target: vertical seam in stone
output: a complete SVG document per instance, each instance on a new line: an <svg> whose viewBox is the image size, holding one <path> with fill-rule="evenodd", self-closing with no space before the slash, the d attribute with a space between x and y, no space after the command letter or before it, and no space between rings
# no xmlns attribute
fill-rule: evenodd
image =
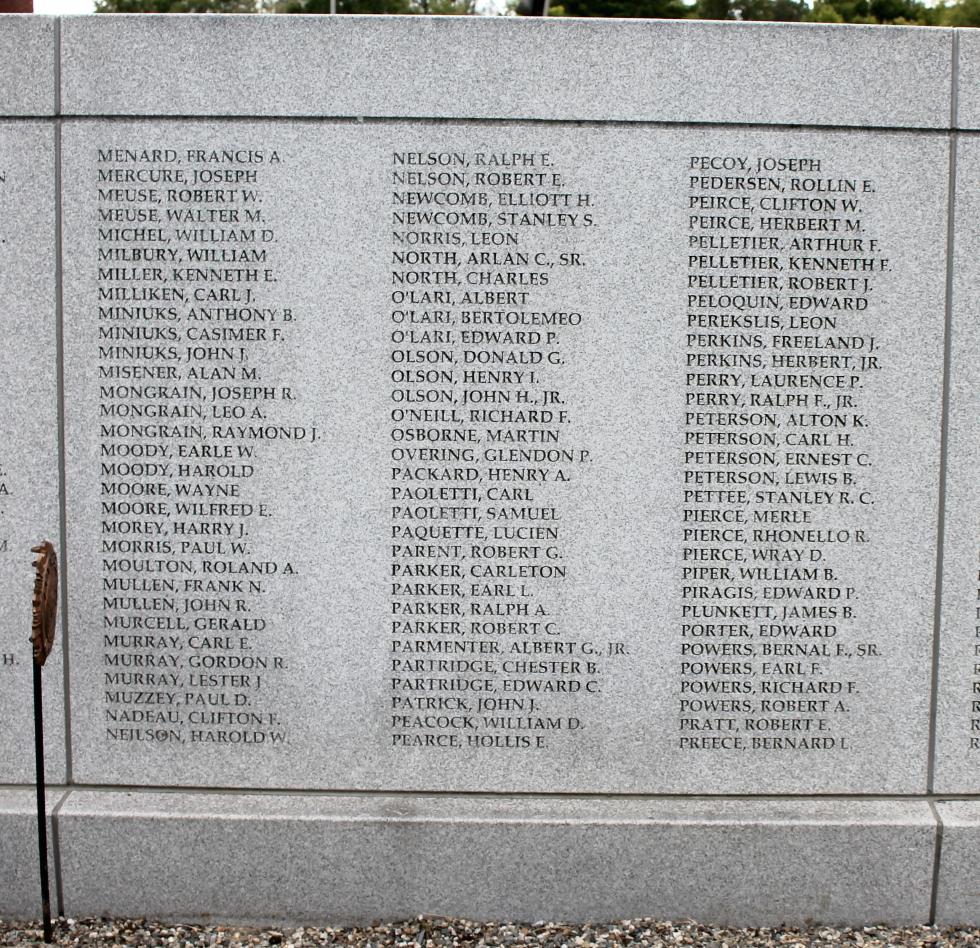
<svg viewBox="0 0 980 948"><path fill-rule="evenodd" d="M930 901L930 908L929 925L936 925L939 888L939 877L941 862L943 835L943 821L934 801L929 801L929 805L932 811L935 822L935 830L936 834L935 841L932 887Z"/></svg>
<svg viewBox="0 0 980 948"><path fill-rule="evenodd" d="M948 437L951 375L952 321L954 260L957 133L955 129L957 105L958 59L958 35L953 29L951 40L951 108L950 119L947 210L945 306L941 418L940 429L940 462L938 492L937 545L936 558L932 660L930 683L930 710L927 770L927 793L932 794L935 789L938 718L938 699L941 646L946 503L948 462Z"/></svg>
<svg viewBox="0 0 980 948"><path fill-rule="evenodd" d="M60 918L65 915L61 852L59 825L60 811L72 793L72 789L67 789L52 810L51 817L51 838L55 880L55 887L57 914Z"/></svg>
<svg viewBox="0 0 980 948"><path fill-rule="evenodd" d="M54 144L55 234L56 349L59 507L61 542L60 558L61 566L59 577L60 581L62 635L61 639L63 679L64 725L66 783L72 783L72 760L69 639L67 618L68 614L66 477L63 284L62 185L61 53L61 17L55 19L54 67L55 95Z"/></svg>

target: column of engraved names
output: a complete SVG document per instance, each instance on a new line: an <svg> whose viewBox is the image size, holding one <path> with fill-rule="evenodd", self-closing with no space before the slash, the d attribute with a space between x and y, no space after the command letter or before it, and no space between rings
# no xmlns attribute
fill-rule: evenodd
<svg viewBox="0 0 980 948"><path fill-rule="evenodd" d="M861 619L860 597L843 561L848 549L875 541L856 521L875 500L868 479L873 460L868 443L870 420L861 405L880 367L872 291L890 265L864 222L874 199L874 181L830 169L821 157L749 154L691 155L686 163L688 230L684 240L688 266L684 394L682 573L678 744L686 750L759 750L809 753L848 751L858 736L848 724L861 695L853 664L877 658L875 645L854 641Z"/></svg>
<svg viewBox="0 0 980 948"><path fill-rule="evenodd" d="M99 147L92 182L97 189L97 297L91 304L98 329L91 351L97 374L101 614L105 733L107 742L216 745L277 745L287 741L286 722L270 700L287 664L276 650L269 598L282 593L297 569L264 541L277 514L265 477L279 450L299 450L317 437L316 430L301 414L296 388L280 369L269 368L295 328L295 317L277 281L276 220L270 196L281 161L274 151L246 148L127 148Z"/></svg>
<svg viewBox="0 0 980 948"><path fill-rule="evenodd" d="M586 317L572 306L555 307L564 274L588 265L580 246L579 233L595 224L594 195L570 189L553 155L546 152L393 152L389 170L392 269L388 337L390 480L390 652L387 663L391 741L395 747L542 749L588 725L582 717L606 670L599 643L573 639L561 610L561 591L576 567L566 560L562 503L591 455L570 433L575 406L566 403L562 388L570 339Z"/></svg>

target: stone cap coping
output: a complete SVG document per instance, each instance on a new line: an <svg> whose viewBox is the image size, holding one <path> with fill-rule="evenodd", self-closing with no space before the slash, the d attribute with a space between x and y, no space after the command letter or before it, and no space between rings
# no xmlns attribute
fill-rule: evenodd
<svg viewBox="0 0 980 948"><path fill-rule="evenodd" d="M980 130L980 29L964 29L955 30L958 39L957 98L957 127L968 130Z"/></svg>
<svg viewBox="0 0 980 948"><path fill-rule="evenodd" d="M145 16L103 15L62 18L62 98L64 115L458 119L710 123L944 129L951 123L952 29L689 21L493 17L287 16L251 15Z"/></svg>
<svg viewBox="0 0 980 948"><path fill-rule="evenodd" d="M28 14L2 14L0 18L0 117L51 116L56 113L55 46L55 18Z"/></svg>

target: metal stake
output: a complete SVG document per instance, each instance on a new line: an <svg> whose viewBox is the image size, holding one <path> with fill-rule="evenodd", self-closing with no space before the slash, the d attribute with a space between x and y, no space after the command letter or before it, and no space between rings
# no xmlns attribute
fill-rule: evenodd
<svg viewBox="0 0 980 948"><path fill-rule="evenodd" d="M43 935L45 944L53 941L51 917L47 837L44 762L42 678L42 666L32 660L33 674L36 777L39 858L43 924Z"/></svg>
<svg viewBox="0 0 980 948"><path fill-rule="evenodd" d="M53 546L48 540L31 549L40 556L34 563L35 575L31 631L35 740L39 861L41 887L44 943L52 943L45 794L43 727L42 668L53 646L57 616L57 600L58 580L57 557Z"/></svg>

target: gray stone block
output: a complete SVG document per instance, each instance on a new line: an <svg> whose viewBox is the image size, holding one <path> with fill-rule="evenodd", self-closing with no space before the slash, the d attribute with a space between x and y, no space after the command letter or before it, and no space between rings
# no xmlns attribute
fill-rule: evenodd
<svg viewBox="0 0 980 948"><path fill-rule="evenodd" d="M64 196L67 454L75 777L89 783L287 789L670 793L913 793L925 791L941 401L947 141L940 134L892 132L653 128L304 123L67 121L64 130L65 182L141 168L185 176L134 200L70 186ZM508 503L483 513L478 544L415 546L429 506L403 501L421 447L443 449L443 431L468 438L476 460L445 468L477 476L481 495L540 457L544 473L515 515L547 516L558 543L491 543ZM691 167L707 156L804 161L749 203L749 233L776 255L752 255L754 284L774 291L737 292L740 262L712 256L691 201L713 200L714 175ZM458 172L486 205L469 224L407 225L418 188L395 181L395 158L433 153L472 162ZM418 287L397 283L444 270L412 264L392 232L458 237L446 270L450 341L434 344L412 320L429 314ZM498 311L529 319L522 331L549 331L543 314L578 313L581 324L557 327L558 348L463 340ZM558 391L569 424L496 423L472 398L500 387L520 408ZM514 154L549 158L546 187L475 185L482 160ZM203 213L189 184L214 170L252 176L246 184L220 186L232 222L176 224L167 216ZM96 255L128 248L102 214L154 214L137 249L164 256L114 264ZM447 592L393 591L393 581L427 556L458 583ZM425 426L393 413L419 394L450 399L463 420ZM538 378L497 375L484 387L482 358L546 357ZM433 354L453 377L444 385L413 386L414 360ZM512 264L462 244L487 236L542 264ZM263 258L229 274L210 260L239 246ZM519 277L540 281L486 297L474 280ZM570 200L542 224L517 199ZM733 431L764 451L743 461L725 448ZM448 624L416 621L433 598ZM711 516L740 515L726 541ZM514 440L550 436L565 454ZM195 302L218 292L238 294L236 303ZM741 367L718 374L736 348ZM533 553L548 570L526 570Z"/></svg>
<svg viewBox="0 0 980 948"><path fill-rule="evenodd" d="M55 114L56 101L55 82L55 18L35 15L0 14L0 116L49 116Z"/></svg>
<svg viewBox="0 0 980 948"><path fill-rule="evenodd" d="M34 575L31 548L47 538L60 550L58 414L55 278L54 137L51 125L31 122L0 123L0 318L4 342L0 350L0 372L5 392L0 421L0 719L4 720L5 738L0 744L0 783L23 783L34 779L31 626ZM63 676L63 629L59 623L54 650L44 668L46 764L50 781L65 780Z"/></svg>
<svg viewBox="0 0 980 948"><path fill-rule="evenodd" d="M170 21L151 17L65 18L62 29L64 107L66 114L394 117L797 124L945 128L950 120L951 34L948 30L733 23L437 17L280 17L202 16Z"/></svg>
<svg viewBox="0 0 980 948"><path fill-rule="evenodd" d="M817 921L829 923L921 923L928 918L935 829L927 804L916 802L651 800L420 796L297 796L74 791L60 816L66 910L69 914L209 917L240 922L363 922L422 914L487 919L608 920L644 916L744 925Z"/></svg>
<svg viewBox="0 0 980 948"><path fill-rule="evenodd" d="M38 859L37 815L35 791L31 789L0 789L0 916L11 918L40 918L42 913ZM57 913L55 849L51 815L66 794L63 788L49 786L46 799L49 878L52 912Z"/></svg>
<svg viewBox="0 0 980 948"><path fill-rule="evenodd" d="M274 922L361 922L421 913L495 919L681 917L735 924L926 922L937 856L939 921L977 923L977 800L939 805L947 828L939 851L936 823L927 792L943 361L948 149L955 80L961 128L980 128L979 32L960 33L957 75L952 31L782 24L430 18L214 17L0 18L0 370L9 391L0 425L0 716L11 736L0 751L0 913L33 914L28 548L45 536L59 543L54 147L55 66L63 79L64 406L73 768L65 766L61 647L47 667L48 776L90 785L59 798L59 858L67 912ZM935 785L942 794L973 794L980 783L980 531L977 261L980 251L980 140L959 136L947 511Z"/></svg>
<svg viewBox="0 0 980 948"><path fill-rule="evenodd" d="M955 220L951 334L950 397L943 573L941 646L937 711L936 791L942 793L972 793L980 784L980 490L977 473L980 458L980 314L976 290L980 272L977 261L980 250L980 139L963 135L957 145Z"/></svg>
<svg viewBox="0 0 980 948"><path fill-rule="evenodd" d="M963 129L980 130L980 65L980 29L961 29L956 30L958 41L958 51L956 127Z"/></svg>
<svg viewBox="0 0 980 948"><path fill-rule="evenodd" d="M938 802L937 809L942 825L942 839L938 878L935 922L939 925L959 925L975 927L980 924L980 871L977 854L980 849L980 801L963 801Z"/></svg>

